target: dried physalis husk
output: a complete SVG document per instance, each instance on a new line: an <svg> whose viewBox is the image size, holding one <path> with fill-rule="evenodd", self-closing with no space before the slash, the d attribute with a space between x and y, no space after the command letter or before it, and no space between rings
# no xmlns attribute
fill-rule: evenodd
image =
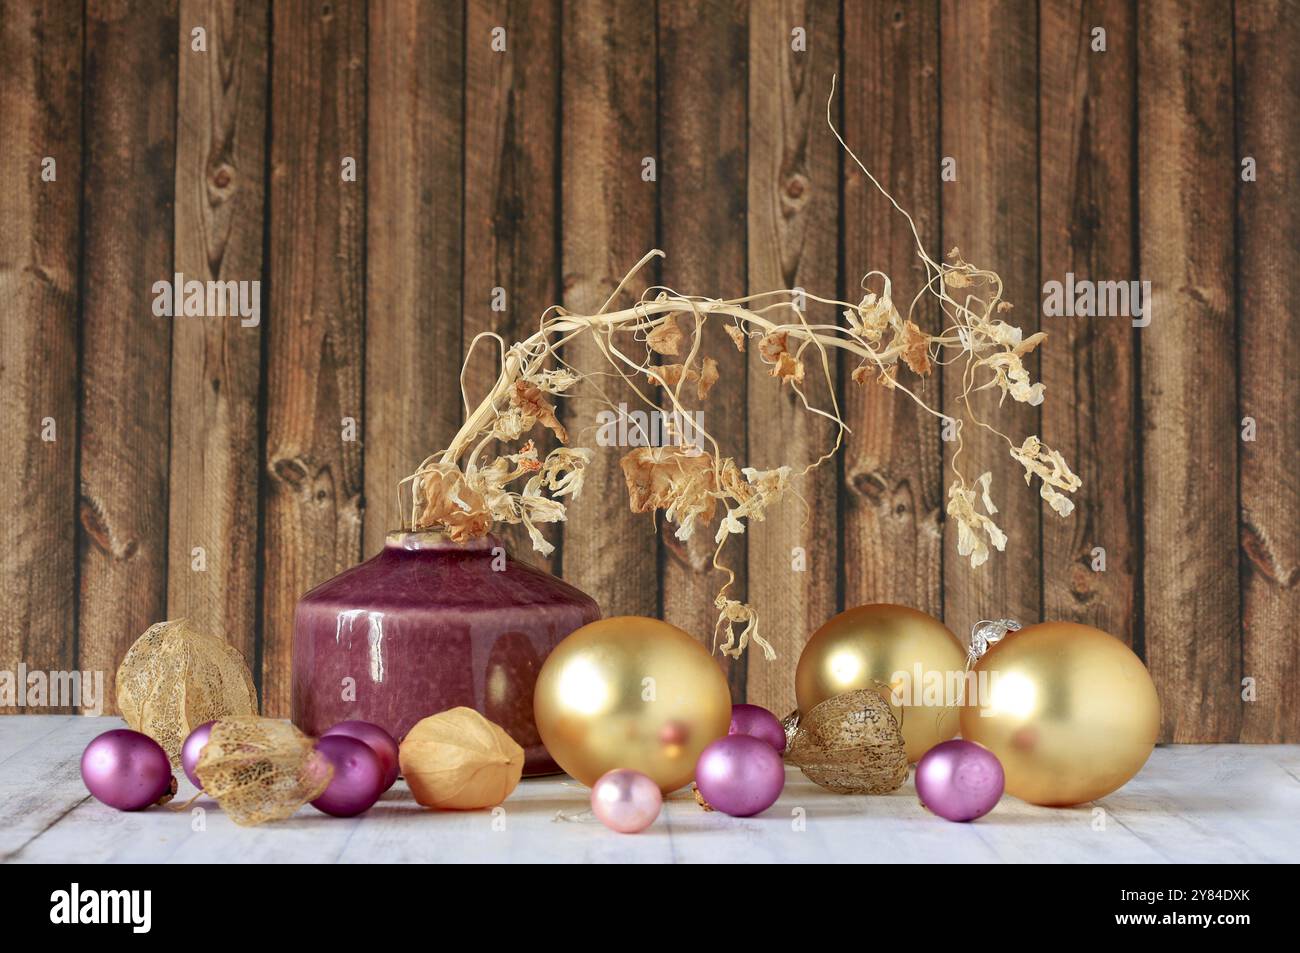
<svg viewBox="0 0 1300 953"><path fill-rule="evenodd" d="M798 731L801 716L797 708L780 721L781 723L785 737L785 746L784 753L788 753L793 743L795 737Z"/></svg>
<svg viewBox="0 0 1300 953"><path fill-rule="evenodd" d="M709 804L700 791L696 783L692 781L691 788L691 792L696 803L706 812L712 812L716 810Z"/></svg>
<svg viewBox="0 0 1300 953"><path fill-rule="evenodd" d="M809 779L826 789L842 794L884 794L896 790L907 778L908 764L901 729L885 699L875 690L860 689L832 697L817 705L797 720L793 738L787 753L787 759L798 766Z"/></svg>
<svg viewBox="0 0 1300 953"><path fill-rule="evenodd" d="M400 745L399 758L402 773L416 801L426 807L467 810L495 806L507 798L521 779L525 752L505 731L473 709L458 707L423 719L412 728Z"/></svg>
<svg viewBox="0 0 1300 953"><path fill-rule="evenodd" d="M175 768L180 765L180 747L193 729L204 723L232 715L256 714L258 702L252 676L239 651L217 636L202 631L183 619L154 624L130 646L116 674L116 695L119 708L129 727L150 736L163 747Z"/></svg>
<svg viewBox="0 0 1300 953"><path fill-rule="evenodd" d="M314 741L287 721L245 715L223 718L215 724L195 768L205 793L214 798L235 823L248 826L289 817L305 804L319 797L328 785L334 770L327 759L314 749Z"/></svg>

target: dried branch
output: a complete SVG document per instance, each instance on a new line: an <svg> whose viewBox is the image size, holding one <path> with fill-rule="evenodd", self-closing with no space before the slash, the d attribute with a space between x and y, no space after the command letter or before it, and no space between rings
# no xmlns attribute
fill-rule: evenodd
<svg viewBox="0 0 1300 953"><path fill-rule="evenodd" d="M513 345L492 332L476 335L465 361L485 338L499 347L501 372L489 393L472 409L466 393L466 420L447 448L425 460L401 485L410 498L407 529L439 529L458 541L485 535L495 523L523 523L539 552L552 551L537 524L565 520L565 497L578 498L591 449L567 446L571 437L556 415L556 400L583 398L620 412L600 383L613 375L649 409L691 414L718 379L717 360L702 353L703 330L710 321L720 321L739 351L752 350L774 378L773 386L790 387L808 412L835 423L835 442L816 460L759 471L723 456L713 435L700 426L701 445L637 446L621 459L632 511L663 515L684 541L720 514L712 566L728 576L716 599L715 647L737 658L752 640L772 659L775 651L760 635L754 606L727 597L735 575L720 559L728 540L793 492L792 483L834 455L849 430L838 407L829 357L833 349L859 359L850 379L902 392L955 431L947 512L958 525L958 551L977 568L1008 541L994 522L989 471L970 481L960 465L963 426L968 421L1001 437L1030 480L1040 477L1042 497L1062 516L1069 515L1079 482L1060 455L1031 434L1018 443L972 413L970 393L995 387L1014 401L1037 406L1044 398L1044 384L1033 382L1021 359L1045 340L1042 332L1027 336L1001 317L1010 311L999 275L966 262L955 247L942 263L927 255L911 216L891 197L842 139L831 118L832 86L826 120L841 146L873 184L908 221L928 277L901 314L893 299L891 279L881 271L868 272L861 284L865 294L857 304L786 289L729 299L684 295L665 287L651 287L629 308L610 310L628 283L663 251L651 250L630 270L595 314L575 314L555 305L542 315L536 333ZM937 365L963 361L963 388L954 401L964 411L954 419L931 406L906 385L906 375L923 378ZM562 357L563 346L584 334L595 340L607 366L589 372L571 366ZM539 425L551 429L562 445L541 459L530 439L517 452L491 456L489 447L517 442ZM946 321L938 334L926 334L912 318L920 301L935 299ZM799 306L805 299L836 307L843 323L810 324ZM819 406L808 397L810 365L829 395L829 406Z"/></svg>

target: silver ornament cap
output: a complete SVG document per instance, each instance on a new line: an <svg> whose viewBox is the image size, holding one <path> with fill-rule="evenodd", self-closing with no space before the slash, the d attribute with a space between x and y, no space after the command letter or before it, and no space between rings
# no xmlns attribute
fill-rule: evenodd
<svg viewBox="0 0 1300 953"><path fill-rule="evenodd" d="M1002 640L1008 633L1020 630L1022 626L1019 622L1013 619L1002 619L998 620L982 620L973 626L968 651L969 659L972 664L984 656L991 646Z"/></svg>

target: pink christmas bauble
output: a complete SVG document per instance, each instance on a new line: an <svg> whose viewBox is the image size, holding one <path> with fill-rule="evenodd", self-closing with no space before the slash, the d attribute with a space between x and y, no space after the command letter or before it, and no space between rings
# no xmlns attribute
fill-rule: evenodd
<svg viewBox="0 0 1300 953"><path fill-rule="evenodd" d="M733 816L749 816L760 813L775 803L784 786L784 765L781 755L766 741L746 735L728 735L710 744L701 754L696 767L696 784L707 803L715 809Z"/></svg>
<svg viewBox="0 0 1300 953"><path fill-rule="evenodd" d="M636 833L650 826L661 812L662 796L658 784L647 775L631 769L613 769L598 778L591 790L591 804L593 812L600 821L613 830L623 833Z"/></svg>
<svg viewBox="0 0 1300 953"><path fill-rule="evenodd" d="M732 716L728 734L752 736L765 741L774 747L778 754L784 754L786 743L786 735L779 719L770 711L758 705L746 704L735 704L732 709Z"/></svg>
<svg viewBox="0 0 1300 953"><path fill-rule="evenodd" d="M996 755L980 745L966 740L951 740L932 747L916 765L915 784L918 796L924 806L934 813L951 821L969 821L984 816L998 803L1004 791L1004 771Z"/></svg>

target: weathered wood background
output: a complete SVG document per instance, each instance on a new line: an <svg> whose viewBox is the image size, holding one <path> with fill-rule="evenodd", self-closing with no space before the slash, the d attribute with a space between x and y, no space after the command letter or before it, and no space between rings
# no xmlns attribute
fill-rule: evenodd
<svg viewBox="0 0 1300 953"><path fill-rule="evenodd" d="M853 435L841 455L801 488L809 507L777 511L740 541L741 587L758 606L781 659L729 664L734 695L786 711L801 642L837 608L872 601L900 601L942 617L960 634L981 617L1085 620L1128 640L1149 664L1163 699L1167 740L1300 742L1300 576L1298 208L1300 4L1278 0L1075 0L628 2L170 2L0 0L0 423L4 436L0 668L113 670L128 644L155 620L188 614L226 635L253 665L267 713L286 713L292 609L301 592L374 552L395 520L395 482L457 427L462 350L480 330L522 337L548 304L594 309L648 247L669 253L653 280L716 297L791 285L854 298L863 272L883 268L909 298L921 276L907 226L840 153L823 120L832 73L842 77L834 109L849 141L912 214L931 255L953 246L1004 275L1018 324L1052 333L1035 366L1049 393L1042 407L1006 409L1003 419L1063 450L1085 482L1072 519L1057 519L992 443L970 441L994 471L1009 551L975 572L960 559L943 513L945 445L935 424L903 399L838 378ZM657 613L707 639L716 584L701 548L681 545L627 510L616 450L601 455L549 567L595 595L607 613ZM723 377L706 411L728 450L757 467L808 459L826 439L756 361L719 346ZM1069 271L1082 278L1152 281L1154 322L1041 316L1041 284ZM194 279L261 280L262 320L154 317L152 284L177 272ZM925 396L949 408L959 380L949 371L926 382ZM467 370L470 393L480 393L496 370L489 358ZM791 571L793 546L808 550L807 572ZM492 311L493 288L506 289L507 311ZM955 159L956 181L940 179L943 158Z"/></svg>

